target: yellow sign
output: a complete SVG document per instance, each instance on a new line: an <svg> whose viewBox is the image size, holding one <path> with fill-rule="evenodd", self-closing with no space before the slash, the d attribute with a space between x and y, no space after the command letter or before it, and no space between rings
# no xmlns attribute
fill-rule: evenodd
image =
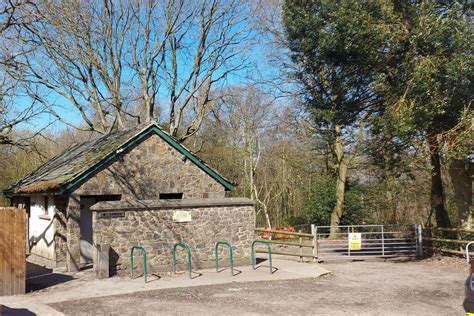
<svg viewBox="0 0 474 316"><path fill-rule="evenodd" d="M192 219L190 211L183 211L179 210L181 211L173 211L173 221L176 222L191 222Z"/></svg>
<svg viewBox="0 0 474 316"><path fill-rule="evenodd" d="M362 246L362 242L361 233L349 233L349 248L351 251L356 250L361 250Z"/></svg>

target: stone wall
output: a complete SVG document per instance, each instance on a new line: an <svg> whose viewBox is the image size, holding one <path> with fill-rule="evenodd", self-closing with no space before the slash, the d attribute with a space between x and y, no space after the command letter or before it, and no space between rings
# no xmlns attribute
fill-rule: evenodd
<svg viewBox="0 0 474 316"><path fill-rule="evenodd" d="M182 155L157 135L152 135L132 149L121 156L104 169L82 183L77 187L71 189L66 205L68 210L58 212L57 228L62 234L55 239L57 250L57 260L62 262L66 259L68 270L75 271L79 270L80 252L80 204L81 196L101 196L120 195L123 200L136 200L159 199L161 193L183 193L183 199L192 198L217 198L225 196L225 187L215 180L189 160L184 160ZM62 236L67 237L67 245L63 244Z"/></svg>
<svg viewBox="0 0 474 316"><path fill-rule="evenodd" d="M171 271L172 255L171 248L175 242L186 242L191 247L193 269L210 267L214 267L214 244L221 240L228 240L233 245L236 264L249 264L251 242L254 238L254 206L251 200L243 198L222 198L220 199L193 199L174 201L167 201L101 202L93 206L93 231L95 244L109 244L111 248L110 257L111 265L110 269L116 271L120 274L129 269L129 263L130 247L137 244L146 248L150 271ZM191 212L192 220L188 222L173 222L173 212L183 210ZM102 218L99 213L123 211L124 217L108 218ZM224 267L228 262L228 250L224 247L220 248L220 256ZM184 263L185 255L181 250L178 254L178 263Z"/></svg>
<svg viewBox="0 0 474 316"><path fill-rule="evenodd" d="M55 251L55 256L56 266L66 266L67 246L67 219L68 195L59 195L54 197L55 205L55 212L53 221L55 233L54 235Z"/></svg>
<svg viewBox="0 0 474 316"><path fill-rule="evenodd" d="M56 208L54 212L53 224L55 232L54 237L54 260L56 266L67 265L69 271L77 271L80 267L80 218L81 196L97 197L99 201L101 196L118 196L125 200L160 199L160 193L183 193L183 199L194 198L225 198L225 187L203 171L191 161L184 159L182 155L156 134L152 134L142 142L110 163L107 167L64 194L55 197ZM21 202L19 197L15 197L13 202L16 206Z"/></svg>
<svg viewBox="0 0 474 316"><path fill-rule="evenodd" d="M80 205L80 200L78 197L71 195L68 200L67 211L67 222L66 237L67 241L66 252L66 265L69 271L80 271Z"/></svg>
<svg viewBox="0 0 474 316"><path fill-rule="evenodd" d="M159 193L183 193L183 198L216 198L225 196L225 188L192 162L186 159L176 150L157 135L151 135L150 137L119 158L106 168L95 175L74 190L74 195L102 195L121 194L123 199L136 199L140 200L153 199L159 199Z"/></svg>

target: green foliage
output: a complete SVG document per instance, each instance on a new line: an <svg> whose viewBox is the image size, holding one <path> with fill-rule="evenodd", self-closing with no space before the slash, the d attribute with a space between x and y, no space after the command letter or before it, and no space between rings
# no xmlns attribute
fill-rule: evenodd
<svg viewBox="0 0 474 316"><path fill-rule="evenodd" d="M314 223L320 225L329 225L331 213L334 208L336 201L336 181L333 176L326 175L322 175L315 181L313 183L308 193L308 201L304 211L305 217L308 223Z"/></svg>
<svg viewBox="0 0 474 316"><path fill-rule="evenodd" d="M283 19L288 45L294 65L293 75L302 88L304 96L303 102L307 106L317 122L345 125L349 125L358 119L359 114L374 105L378 104L379 98L374 92L373 85L379 66L384 60L386 55L384 51L386 44L395 33L389 23L393 18L391 2L378 0L368 1L334 1L330 0L310 1L286 0Z"/></svg>
<svg viewBox="0 0 474 316"><path fill-rule="evenodd" d="M301 90L302 100L315 122L324 128L331 129L334 134L334 150L339 182L346 182L347 170L358 150L358 146L351 146L350 137L345 137L359 127L363 128L366 118L375 112L382 112L384 104L374 88L381 70L390 59L388 45L401 31L391 26L396 17L392 2L387 0L355 1L341 1L323 0L309 1L287 0L284 5L283 20L287 43L293 65L293 75ZM319 179L314 185L310 193L311 197L305 216L309 222L329 225L332 211L332 225L364 221L357 215L362 213L358 196L348 185L346 194L342 189L336 190L336 180L326 176ZM338 201L344 202L336 204L336 196Z"/></svg>
<svg viewBox="0 0 474 316"><path fill-rule="evenodd" d="M284 226L295 226L300 225L307 224L307 221L305 217L303 216L297 216L293 215L291 216L290 216L284 220Z"/></svg>
<svg viewBox="0 0 474 316"><path fill-rule="evenodd" d="M313 183L308 192L308 199L305 207L304 214L305 223L311 223L319 225L329 225L330 221L331 213L336 203L336 179L331 175L320 175ZM344 203L345 212L341 220L341 225L356 224L367 222L367 214L365 214L362 199L363 192L358 185L347 185Z"/></svg>
<svg viewBox="0 0 474 316"><path fill-rule="evenodd" d="M456 2L446 8L443 13L439 12L436 1L425 1L418 3L405 3L399 11L398 26L407 30L405 35L396 39L391 43L392 51L402 57L399 63L393 65L384 78L384 82L377 85L380 89L379 93L383 95L389 105L388 111L392 123L401 135L424 135L433 136L447 131L459 125L472 99L472 82L474 70L474 36L471 20L464 18L461 13L461 9Z"/></svg>
<svg viewBox="0 0 474 316"><path fill-rule="evenodd" d="M370 114L371 145L364 148L370 154L374 163L382 168L387 185L387 198L393 206L394 197L389 198L395 189L395 182L398 177L406 173L406 155L419 155L416 148L428 139L430 144L431 164L434 171L431 194L431 201L444 201L441 174L439 167L440 157L444 154L465 158L472 146L472 109L474 62L474 38L472 20L462 7L466 2L454 1L444 2L431 0L423 1L377 1L285 0L283 14L283 23L292 62L294 78L301 89L302 101L316 122L325 127L339 125L347 135L366 114ZM313 187L311 196L318 196L308 208L305 216L322 223L327 223L333 204L327 198L335 195L335 185L326 179L326 185ZM350 221L349 216L358 213L346 208L352 204L347 201L344 221ZM436 214L443 214L443 202L431 205L437 209Z"/></svg>

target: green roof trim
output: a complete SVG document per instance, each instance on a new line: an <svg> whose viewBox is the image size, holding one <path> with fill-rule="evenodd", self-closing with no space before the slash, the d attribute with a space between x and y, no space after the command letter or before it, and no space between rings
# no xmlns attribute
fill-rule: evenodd
<svg viewBox="0 0 474 316"><path fill-rule="evenodd" d="M61 194L69 190L84 181L98 172L106 165L122 154L122 153L132 149L152 134L156 134L197 166L212 178L225 187L226 191L230 191L235 187L232 183L210 167L188 150L171 136L154 123L152 123L112 152L91 167L80 174L63 186L61 188L59 194Z"/></svg>

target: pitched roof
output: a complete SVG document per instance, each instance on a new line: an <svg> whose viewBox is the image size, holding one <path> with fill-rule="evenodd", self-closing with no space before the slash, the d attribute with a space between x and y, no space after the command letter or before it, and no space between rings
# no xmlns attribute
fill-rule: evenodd
<svg viewBox="0 0 474 316"><path fill-rule="evenodd" d="M233 184L205 163L176 140L155 123L151 123L146 125L140 125L132 129L114 132L96 139L91 140L80 144L74 145L50 160L33 172L22 179L14 183L4 190L4 194L9 196L14 195L41 193L48 193L61 194L95 174L104 166L126 150L131 149L152 134L156 134L215 180L224 186L229 191L233 189Z"/></svg>

